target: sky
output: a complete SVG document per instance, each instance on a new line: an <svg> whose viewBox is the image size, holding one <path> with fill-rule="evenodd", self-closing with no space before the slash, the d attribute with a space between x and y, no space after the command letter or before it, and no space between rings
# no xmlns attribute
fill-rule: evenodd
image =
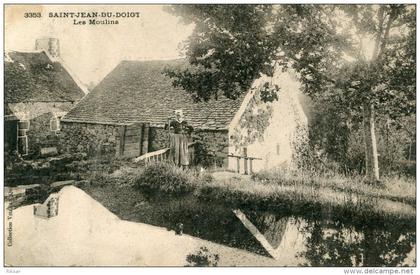
<svg viewBox="0 0 420 275"><path fill-rule="evenodd" d="M192 25L187 26L181 23L180 18L163 11L163 5L5 5L5 50L33 51L35 46L35 39L43 37L54 37L60 40L61 58L74 75L82 82L90 87L94 86L101 80L122 60L142 60L173 59L181 57L179 46L191 33L193 29ZM119 25L75 25L72 18L52 18L48 15L52 12L110 12L114 14L124 12L139 12L140 16L131 18L118 18ZM374 41L367 38L363 40L362 51L370 60L374 47ZM42 18L25 18L26 12L41 13ZM348 61L354 60L349 56Z"/></svg>
<svg viewBox="0 0 420 275"><path fill-rule="evenodd" d="M186 26L180 22L179 18L164 11L163 6L155 5L81 5L6 5L5 10L5 51L33 51L35 47L35 39L43 37L54 37L60 39L60 46L61 58L71 70L83 83L88 85L96 84L101 80L122 60L143 60L172 59L182 57L178 46L192 33L193 25ZM49 18L49 12L111 12L115 14L123 12L139 12L141 17L110 19L119 21L119 25L75 25L72 18ZM41 12L41 18L24 18L26 12Z"/></svg>

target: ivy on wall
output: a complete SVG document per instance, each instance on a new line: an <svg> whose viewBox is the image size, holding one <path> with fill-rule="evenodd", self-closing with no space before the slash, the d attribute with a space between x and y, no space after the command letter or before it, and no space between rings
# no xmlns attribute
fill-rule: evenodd
<svg viewBox="0 0 420 275"><path fill-rule="evenodd" d="M246 108L239 121L239 124L233 130L231 137L232 144L234 144L236 151L240 151L241 147L245 147L256 142L263 142L266 130L270 124L273 113L273 105L268 103L278 99L279 86L272 86L267 82L257 90ZM292 123L296 126L290 143L293 151L292 156L292 167L297 168L302 168L307 165L308 159L308 137L308 126L306 121L302 119L301 114L295 102L292 99L290 102L294 120ZM277 91L273 94L267 93L266 91ZM268 96L270 100L266 100Z"/></svg>
<svg viewBox="0 0 420 275"><path fill-rule="evenodd" d="M294 113L294 116L296 128L293 134L292 145L293 150L292 161L293 168L298 169L304 169L308 167L309 163L313 161L311 157L309 146L309 129L307 123L306 123L300 119L299 112L296 105L292 104L292 109Z"/></svg>
<svg viewBox="0 0 420 275"><path fill-rule="evenodd" d="M264 139L264 135L265 131L269 125L273 112L273 107L267 102L272 102L273 100L277 100L277 93L279 89L276 84L275 87L271 87L269 83L267 82L257 90L246 108L239 121L239 125L235 127L231 136L232 143L234 144L237 151L242 147L252 144L256 141L262 142ZM267 93L266 90L271 91L271 93Z"/></svg>
<svg viewBox="0 0 420 275"><path fill-rule="evenodd" d="M298 169L305 169L310 166L310 163L314 161L311 154L309 146L309 138L308 129L307 125L298 124L295 130L292 145L293 150L292 161L293 168Z"/></svg>

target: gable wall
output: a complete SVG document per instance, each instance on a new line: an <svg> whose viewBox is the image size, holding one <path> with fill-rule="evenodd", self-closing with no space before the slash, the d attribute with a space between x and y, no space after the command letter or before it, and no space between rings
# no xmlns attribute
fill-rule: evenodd
<svg viewBox="0 0 420 275"><path fill-rule="evenodd" d="M21 102L17 103L8 103L9 107L15 116L20 120L25 120L32 119L46 113L51 113L57 116L62 116L68 112L76 103L70 102Z"/></svg>
<svg viewBox="0 0 420 275"><path fill-rule="evenodd" d="M266 78L266 80L278 85L281 89L278 95L278 100L271 103L265 103L258 99L260 86L265 82L263 77L257 85L253 97L246 105L236 122L230 126L229 131L230 142L229 153L236 155L242 155L244 146L247 148L248 156L262 158L262 160L253 160L253 170L257 171L281 166L285 168L292 168L297 154L296 149L301 142L306 142L307 134L307 119L305 115L298 99L299 87L299 83L288 73L277 74L273 79ZM263 131L259 130L249 129L249 124L250 112L254 118L260 113L269 113L268 125ZM236 158L229 158L229 169L237 170ZM247 138L255 134L257 137L253 139ZM241 170L243 173L243 159L241 162ZM257 131L260 135L256 134Z"/></svg>
<svg viewBox="0 0 420 275"><path fill-rule="evenodd" d="M20 136L27 136L19 139L21 143L27 141L28 155L38 155L40 151L40 148L59 146L59 140L58 133L50 130L50 120L54 117L62 117L69 109L73 107L74 103L70 102L31 102L25 103L9 103L8 106L19 121L29 121L29 126L25 132L21 131Z"/></svg>

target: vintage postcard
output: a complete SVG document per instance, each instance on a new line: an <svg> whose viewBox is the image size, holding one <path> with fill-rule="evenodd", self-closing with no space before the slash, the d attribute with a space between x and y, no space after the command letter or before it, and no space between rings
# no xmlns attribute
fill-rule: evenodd
<svg viewBox="0 0 420 275"><path fill-rule="evenodd" d="M3 152L4 158L4 267L9 268L32 267L101 267L106 266L201 267L339 267L356 272L360 266L364 273L380 273L390 266L402 274L412 274L416 265L416 6L412 4L206 4L4 4Z"/></svg>

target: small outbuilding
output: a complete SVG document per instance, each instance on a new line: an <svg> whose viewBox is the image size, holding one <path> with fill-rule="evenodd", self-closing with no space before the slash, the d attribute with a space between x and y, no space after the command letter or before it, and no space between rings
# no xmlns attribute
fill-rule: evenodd
<svg viewBox="0 0 420 275"><path fill-rule="evenodd" d="M60 128L60 119L85 95L86 91L64 65L59 56L58 40L53 38L37 39L35 52L6 51L5 55L4 74L4 96L5 150L6 154L16 150L22 155L38 155L43 148L58 147L58 136Z"/></svg>

